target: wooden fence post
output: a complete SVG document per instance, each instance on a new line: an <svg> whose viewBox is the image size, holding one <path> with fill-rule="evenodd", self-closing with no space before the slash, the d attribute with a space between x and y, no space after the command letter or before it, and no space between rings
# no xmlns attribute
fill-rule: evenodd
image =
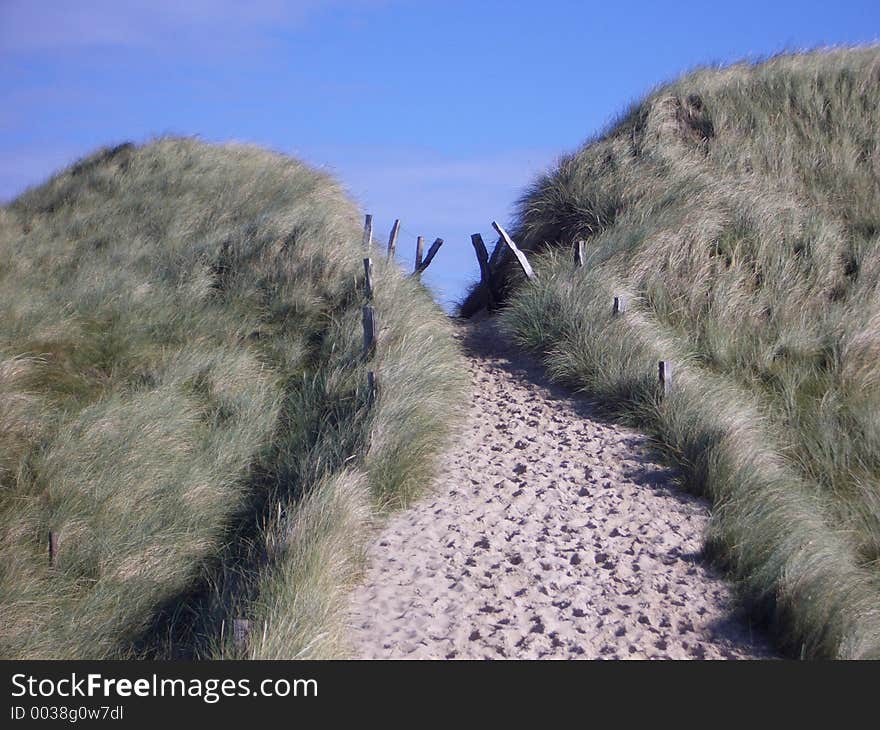
<svg viewBox="0 0 880 730"><path fill-rule="evenodd" d="M367 301L373 301L373 292L374 292L372 275L373 271L373 267L371 258L364 258L363 261L365 277L365 293Z"/></svg>
<svg viewBox="0 0 880 730"><path fill-rule="evenodd" d="M368 371L367 374L368 398L368 402L371 406L375 402L377 395L378 388L376 376L374 371Z"/></svg>
<svg viewBox="0 0 880 730"><path fill-rule="evenodd" d="M417 265L413 275L418 276L426 270L434 258L444 242L442 238L437 238L432 244L423 260Z"/></svg>
<svg viewBox="0 0 880 730"><path fill-rule="evenodd" d="M376 347L377 333L377 328L374 308L370 305L365 305L362 310L364 338L363 353L364 357L370 356Z"/></svg>
<svg viewBox="0 0 880 730"><path fill-rule="evenodd" d="M387 259L393 259L395 254L397 241L400 228L400 219L395 219L389 238L387 250Z"/></svg>
<svg viewBox="0 0 880 730"><path fill-rule="evenodd" d="M501 257L503 252L506 247L502 238L499 237L489 258L489 265L490 269L495 269Z"/></svg>
<svg viewBox="0 0 880 730"><path fill-rule="evenodd" d="M496 299L488 254L484 243L480 233L476 233L471 235L472 244L475 250L479 265L482 285L487 294L487 308L491 310L494 307Z"/></svg>
<svg viewBox="0 0 880 730"><path fill-rule="evenodd" d="M492 225L499 234L507 246L517 259L525 274L529 280L534 280L535 276L534 272L525 255L516 245L502 226L493 220Z"/></svg>
<svg viewBox="0 0 880 730"><path fill-rule="evenodd" d="M574 245L574 263L576 268L580 268L584 266L585 242L584 240L577 240Z"/></svg>
<svg viewBox="0 0 880 730"><path fill-rule="evenodd" d="M613 314L618 315L624 313L626 310L626 299L622 295L618 295L613 297Z"/></svg>
<svg viewBox="0 0 880 730"><path fill-rule="evenodd" d="M413 273L416 274L418 273L422 263L423 254L424 250L424 240L423 236L417 236L416 249L415 263Z"/></svg>
<svg viewBox="0 0 880 730"><path fill-rule="evenodd" d="M55 566L58 552L58 536L57 532L49 531L48 536L48 548L49 566Z"/></svg>
<svg viewBox="0 0 880 730"><path fill-rule="evenodd" d="M370 249L372 245L373 216L370 213L365 216L365 221L363 237L363 245L365 249Z"/></svg>
<svg viewBox="0 0 880 730"><path fill-rule="evenodd" d="M658 379L662 395L667 396L671 392L672 382L672 369L671 364L667 361L659 361L658 366Z"/></svg>
<svg viewBox="0 0 880 730"><path fill-rule="evenodd" d="M236 652L240 655L244 655L248 650L248 646L250 634L250 621L246 619L237 618L233 620L233 642Z"/></svg>

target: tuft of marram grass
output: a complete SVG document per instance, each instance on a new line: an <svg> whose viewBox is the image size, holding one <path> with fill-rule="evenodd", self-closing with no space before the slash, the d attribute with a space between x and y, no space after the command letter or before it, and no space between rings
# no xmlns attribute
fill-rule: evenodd
<svg viewBox="0 0 880 730"><path fill-rule="evenodd" d="M428 442L444 443L462 392L462 369L445 318L423 288L389 265L377 265L377 310L382 330L377 360L367 364L360 355L361 260L360 215L332 180L289 158L244 145L209 146L190 139L164 139L151 144L101 150L0 209L0 654L6 658L95 658L133 656L228 656L227 630L238 616L276 626L256 655L322 657L340 654L339 597L353 574L372 504L401 503L431 480L435 466ZM366 404L366 369L378 369L382 390L376 406ZM60 537L57 562L49 567L45 542L50 529Z"/></svg>
<svg viewBox="0 0 880 730"><path fill-rule="evenodd" d="M261 576L257 600L253 608L253 635L245 654L248 658L283 660L316 657L342 657L348 655L346 614L348 594L359 576L357 569L363 558L361 541L354 539L369 521L371 514L369 490L363 473L341 471L328 478L293 509L281 511L280 523L269 528L269 533L282 538L270 548L271 561ZM222 646L215 650L215 657L235 656L237 650L228 634Z"/></svg>
<svg viewBox="0 0 880 730"><path fill-rule="evenodd" d="M714 508L708 547L740 584L743 597L771 626L782 647L797 657L880 657L880 374L876 344L880 339L880 49L869 47L780 56L760 64L701 70L653 92L599 138L560 160L556 169L537 181L521 200L513 237L535 260L538 282L526 284L507 260L499 273L508 298L503 318L509 331L523 344L542 352L554 377L598 395L613 413L648 430L681 468L686 486L711 498ZM655 380L658 359L674 361L674 394L660 400ZM579 237L588 240L586 268L573 272L568 251ZM612 296L626 294L631 304L625 316L611 316ZM465 314L479 308L485 293L475 289L462 307Z"/></svg>

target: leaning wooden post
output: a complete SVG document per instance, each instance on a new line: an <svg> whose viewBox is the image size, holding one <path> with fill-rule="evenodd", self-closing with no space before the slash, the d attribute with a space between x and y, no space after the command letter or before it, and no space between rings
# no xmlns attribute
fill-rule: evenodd
<svg viewBox="0 0 880 730"><path fill-rule="evenodd" d="M626 299L622 295L618 295L613 297L613 314L618 315L624 313L626 310Z"/></svg>
<svg viewBox="0 0 880 730"><path fill-rule="evenodd" d="M487 308L492 309L495 303L495 294L487 249L480 234L476 233L471 235L472 244L475 250L479 265L481 278L481 284L487 294Z"/></svg>
<svg viewBox="0 0 880 730"><path fill-rule="evenodd" d="M585 244L585 240L577 240L574 245L574 263L576 268L580 268L584 266Z"/></svg>
<svg viewBox="0 0 880 730"><path fill-rule="evenodd" d="M55 566L58 552L58 536L57 532L49 531L48 536L48 548L49 566Z"/></svg>
<svg viewBox="0 0 880 730"><path fill-rule="evenodd" d="M400 228L400 219L395 219L389 238L387 250L387 259L393 259L395 254L397 241Z"/></svg>
<svg viewBox="0 0 880 730"><path fill-rule="evenodd" d="M250 621L246 619L237 618L233 620L233 643L236 651L239 655L243 655L247 652L250 634Z"/></svg>
<svg viewBox="0 0 880 730"><path fill-rule="evenodd" d="M492 225L499 234L507 246L517 259L526 276L530 281L536 278L534 272L525 255L516 245L502 226L493 220Z"/></svg>
<svg viewBox="0 0 880 730"><path fill-rule="evenodd" d="M367 257L363 259L365 278L365 294L367 301L372 301L374 289L373 286L373 279L372 275L373 271L372 259Z"/></svg>
<svg viewBox="0 0 880 730"><path fill-rule="evenodd" d="M421 266L423 257L424 249L424 236L417 236L416 248L415 263L413 273L416 274L418 273Z"/></svg>
<svg viewBox="0 0 880 730"><path fill-rule="evenodd" d="M491 270L496 268L506 246L505 245L503 239L499 237L489 258L489 266Z"/></svg>
<svg viewBox="0 0 880 730"><path fill-rule="evenodd" d="M362 310L364 339L363 350L364 358L372 354L376 347L377 333L376 320L374 308L370 305L365 305Z"/></svg>
<svg viewBox="0 0 880 730"><path fill-rule="evenodd" d="M363 237L363 245L365 249L370 249L372 245L373 216L370 213L365 216L365 221Z"/></svg>
<svg viewBox="0 0 880 730"><path fill-rule="evenodd" d="M423 260L418 265L413 275L418 276L425 271L433 260L440 248L444 243L443 239L438 237L432 244Z"/></svg>
<svg viewBox="0 0 880 730"><path fill-rule="evenodd" d="M671 392L672 380L672 369L671 364L667 361L659 361L658 366L658 377L661 393L663 396L667 396Z"/></svg>

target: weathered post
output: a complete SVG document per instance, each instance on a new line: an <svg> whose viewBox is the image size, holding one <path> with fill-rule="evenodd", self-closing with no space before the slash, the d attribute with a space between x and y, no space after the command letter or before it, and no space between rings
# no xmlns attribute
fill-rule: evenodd
<svg viewBox="0 0 880 730"><path fill-rule="evenodd" d="M613 297L613 314L618 315L624 313L626 310L626 299L622 295L618 295Z"/></svg>
<svg viewBox="0 0 880 730"><path fill-rule="evenodd" d="M489 263L490 269L495 269L499 262L506 246L502 238L499 237L489 258Z"/></svg>
<svg viewBox="0 0 880 730"><path fill-rule="evenodd" d="M480 270L481 280L481 284L484 290L487 294L487 309L493 309L496 299L487 249L480 234L476 233L471 235L472 244L475 250Z"/></svg>
<svg viewBox="0 0 880 730"><path fill-rule="evenodd" d="M580 268L584 266L585 248L585 240L577 240L574 245L574 263L576 268Z"/></svg>
<svg viewBox="0 0 880 730"><path fill-rule="evenodd" d="M373 292L374 292L372 275L373 271L372 259L367 257L363 259L365 278L365 293L367 301L373 301Z"/></svg>
<svg viewBox="0 0 880 730"><path fill-rule="evenodd" d="M492 224L494 229L498 232L502 239L517 259L526 276L530 280L534 280L535 276L534 272L525 255L516 245L502 226L493 220Z"/></svg>
<svg viewBox="0 0 880 730"><path fill-rule="evenodd" d="M368 403L371 405L375 403L378 389L376 375L374 371L368 371L367 374L368 398Z"/></svg>
<svg viewBox="0 0 880 730"><path fill-rule="evenodd" d="M424 249L424 236L418 236L416 244L416 250L414 270L413 273L416 274L419 272L422 262L423 255Z"/></svg>
<svg viewBox="0 0 880 730"><path fill-rule="evenodd" d="M247 653L250 634L250 621L246 619L238 618L233 620L233 644L239 656L243 655Z"/></svg>
<svg viewBox="0 0 880 730"><path fill-rule="evenodd" d="M48 548L49 566L55 566L58 552L58 536L57 532L49 531L48 536Z"/></svg>
<svg viewBox="0 0 880 730"><path fill-rule="evenodd" d="M365 216L365 221L363 237L363 245L365 249L370 249L372 245L373 216L370 213Z"/></svg>
<svg viewBox="0 0 880 730"><path fill-rule="evenodd" d="M364 339L363 352L364 357L368 357L375 351L377 336L377 330L375 313L374 308L370 305L365 305L362 310Z"/></svg>
<svg viewBox="0 0 880 730"><path fill-rule="evenodd" d="M658 366L658 379L662 396L667 396L671 392L672 382L672 369L671 364L667 361L659 361Z"/></svg>
<svg viewBox="0 0 880 730"><path fill-rule="evenodd" d="M414 276L420 276L428 267L433 260L440 248L444 242L442 238L437 238L432 244L423 260L418 265L414 273Z"/></svg>
<svg viewBox="0 0 880 730"><path fill-rule="evenodd" d="M389 238L387 250L387 259L393 259L395 254L397 241L400 228L400 219L395 219Z"/></svg>

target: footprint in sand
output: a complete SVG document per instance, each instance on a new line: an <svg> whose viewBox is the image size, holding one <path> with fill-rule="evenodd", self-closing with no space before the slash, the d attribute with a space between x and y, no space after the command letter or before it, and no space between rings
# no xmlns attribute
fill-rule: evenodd
<svg viewBox="0 0 880 730"><path fill-rule="evenodd" d="M488 320L458 328L468 356L474 391L465 433L446 455L436 490L412 508L388 519L370 547L363 583L353 593L350 614L353 655L364 658L749 658L774 656L764 636L751 630L744 615L738 613L729 586L701 558L701 539L708 517L707 503L675 488L673 471L652 461L644 436L594 418L589 404L550 384L531 358L508 347Z"/></svg>

